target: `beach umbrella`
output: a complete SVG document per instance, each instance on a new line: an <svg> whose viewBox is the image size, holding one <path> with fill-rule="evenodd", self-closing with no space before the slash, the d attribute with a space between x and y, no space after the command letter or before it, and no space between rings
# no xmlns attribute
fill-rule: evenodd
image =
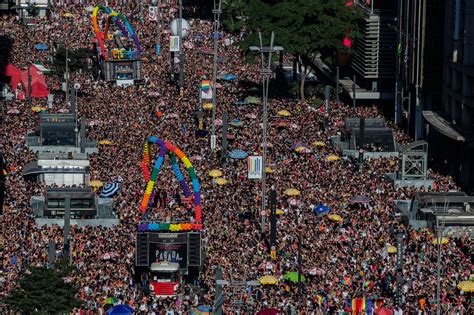
<svg viewBox="0 0 474 315"><path fill-rule="evenodd" d="M291 282L296 283L298 282L298 272L288 272L288 273L284 275L284 279ZM300 278L301 282L305 282L306 280L306 278L302 275L300 275Z"/></svg>
<svg viewBox="0 0 474 315"><path fill-rule="evenodd" d="M101 193L100 197L105 198L111 198L115 196L118 192L120 190L121 184L118 182L113 182L105 185L102 190Z"/></svg>
<svg viewBox="0 0 474 315"><path fill-rule="evenodd" d="M237 75L233 74L226 74L223 76L223 80L226 81L233 81L237 79L238 77Z"/></svg>
<svg viewBox="0 0 474 315"><path fill-rule="evenodd" d="M309 274L314 276L317 275L321 276L324 272L325 271L320 268L314 268L310 270L309 273Z"/></svg>
<svg viewBox="0 0 474 315"><path fill-rule="evenodd" d="M394 246L388 246L387 248L387 252L390 254L395 254L397 252L397 248Z"/></svg>
<svg viewBox="0 0 474 315"><path fill-rule="evenodd" d="M251 104L260 104L260 99L256 97L253 96L249 96L245 99L246 103Z"/></svg>
<svg viewBox="0 0 474 315"><path fill-rule="evenodd" d="M258 312L257 311L257 315L273 315L282 314L284 313L279 310L274 308L267 308L263 309Z"/></svg>
<svg viewBox="0 0 474 315"><path fill-rule="evenodd" d="M215 119L214 124L217 126L222 126L223 124L223 123L222 119Z"/></svg>
<svg viewBox="0 0 474 315"><path fill-rule="evenodd" d="M294 151L299 152L307 149L307 148L303 146L300 146L296 148L295 147Z"/></svg>
<svg viewBox="0 0 474 315"><path fill-rule="evenodd" d="M280 116L286 117L290 117L291 115L291 113L289 111L285 110L281 110L276 113Z"/></svg>
<svg viewBox="0 0 474 315"><path fill-rule="evenodd" d="M328 215L328 219L335 222L338 222L342 221L342 217L340 215L336 214L330 214L332 215Z"/></svg>
<svg viewBox="0 0 474 315"><path fill-rule="evenodd" d="M308 147L304 144L300 143L294 143L290 148L291 150L295 150L300 147Z"/></svg>
<svg viewBox="0 0 474 315"><path fill-rule="evenodd" d="M245 159L248 155L247 153L239 149L235 149L229 153L229 157L233 159Z"/></svg>
<svg viewBox="0 0 474 315"><path fill-rule="evenodd" d="M104 305L109 304L113 305L118 302L118 299L114 297L107 297L104 301L103 305L104 303Z"/></svg>
<svg viewBox="0 0 474 315"><path fill-rule="evenodd" d="M212 110L213 106L213 104L211 103L207 103L203 104L202 108L205 110Z"/></svg>
<svg viewBox="0 0 474 315"><path fill-rule="evenodd" d="M74 14L67 12L63 14L63 17L74 17Z"/></svg>
<svg viewBox="0 0 474 315"><path fill-rule="evenodd" d="M327 145L323 142L321 141L320 141L316 141L312 143L313 146L318 147L323 147Z"/></svg>
<svg viewBox="0 0 474 315"><path fill-rule="evenodd" d="M43 43L38 43L40 44L36 44L34 47L35 49L40 51L44 51L49 49L49 46Z"/></svg>
<svg viewBox="0 0 474 315"><path fill-rule="evenodd" d="M377 308L374 313L376 315L393 315L393 311L387 308Z"/></svg>
<svg viewBox="0 0 474 315"><path fill-rule="evenodd" d="M245 115L245 118L254 119L258 118L257 117L255 114L249 113Z"/></svg>
<svg viewBox="0 0 474 315"><path fill-rule="evenodd" d="M269 275L266 275L262 277L257 280L263 285L274 285L278 283L278 279L273 276Z"/></svg>
<svg viewBox="0 0 474 315"><path fill-rule="evenodd" d="M41 112L41 107L39 106L33 106L32 108L31 106L31 111L37 113Z"/></svg>
<svg viewBox="0 0 474 315"><path fill-rule="evenodd" d="M441 240L441 244L444 245L449 243L449 239L445 237L442 237ZM438 245L438 240L440 239L436 237L436 238L433 239L432 244L437 245Z"/></svg>
<svg viewBox="0 0 474 315"><path fill-rule="evenodd" d="M243 126L243 122L238 119L233 119L229 124L235 127L239 127Z"/></svg>
<svg viewBox="0 0 474 315"><path fill-rule="evenodd" d="M357 203L361 204L365 204L370 202L370 198L367 196L359 195L355 195L350 201L351 204L355 204Z"/></svg>
<svg viewBox="0 0 474 315"><path fill-rule="evenodd" d="M331 155L325 158L327 159L325 160L330 161L337 161L342 159L338 156L334 155Z"/></svg>
<svg viewBox="0 0 474 315"><path fill-rule="evenodd" d="M468 292L470 293L474 292L474 281L461 281L457 286L458 289L464 292Z"/></svg>
<svg viewBox="0 0 474 315"><path fill-rule="evenodd" d="M219 177L220 178L217 178L214 180L216 184L220 186L224 186L224 185L228 184L228 180L227 180L223 178Z"/></svg>
<svg viewBox="0 0 474 315"><path fill-rule="evenodd" d="M282 215L286 213L282 210L280 209L277 209L275 213L278 215Z"/></svg>
<svg viewBox="0 0 474 315"><path fill-rule="evenodd" d="M273 169L269 168L271 167L267 167L266 166L265 171L267 174L272 174L274 172Z"/></svg>
<svg viewBox="0 0 474 315"><path fill-rule="evenodd" d="M295 151L300 154L308 154L312 153L311 149L302 147L301 147L296 150Z"/></svg>
<svg viewBox="0 0 474 315"><path fill-rule="evenodd" d="M314 211L319 214L324 213L330 212L330 207L326 205L321 204L319 205L318 206L314 208Z"/></svg>
<svg viewBox="0 0 474 315"><path fill-rule="evenodd" d="M296 196L300 195L300 191L294 188L289 188L284 191L284 194L288 196Z"/></svg>
<svg viewBox="0 0 474 315"><path fill-rule="evenodd" d="M89 186L93 187L94 188L99 188L103 186L105 184L102 181L98 180L93 180L89 182Z"/></svg>
<svg viewBox="0 0 474 315"><path fill-rule="evenodd" d="M223 173L221 173L223 172L217 169L214 169L209 172L209 176L214 178L221 177Z"/></svg>
<svg viewBox="0 0 474 315"><path fill-rule="evenodd" d="M132 314L134 313L134 309L132 307L125 305L117 305L107 310L106 313L108 315L127 315Z"/></svg>
<svg viewBox="0 0 474 315"><path fill-rule="evenodd" d="M108 140L100 140L98 143L101 145L111 145L112 143L112 141Z"/></svg>

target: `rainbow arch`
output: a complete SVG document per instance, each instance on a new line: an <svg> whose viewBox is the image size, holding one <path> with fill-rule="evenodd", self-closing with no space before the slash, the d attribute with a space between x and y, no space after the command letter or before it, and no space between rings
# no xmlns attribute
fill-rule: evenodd
<svg viewBox="0 0 474 315"><path fill-rule="evenodd" d="M192 198L195 212L195 223L191 224L187 223L179 224L183 227L178 230L200 230L202 227L202 211L200 199L200 185L195 170L187 156L177 147L168 141L164 141L154 136L150 136L147 140L144 147L144 156L141 166L144 177L147 182L146 188L140 205L140 209L143 213L151 203L150 199L154 189L156 180L159 174L160 170L167 153L170 158L173 171L186 198ZM150 161L150 151L151 145L159 145L159 152L151 174L148 168ZM192 192L184 179L184 177L179 168L177 156L183 162L192 182Z"/></svg>
<svg viewBox="0 0 474 315"><path fill-rule="evenodd" d="M99 43L100 51L100 55L104 60L108 59L107 51L104 43L104 39L107 40L107 36L111 21L115 21L114 22L125 36L130 36L133 40L137 49L134 58L141 58L142 48L136 35L131 25L125 16L110 9L101 5L97 5L94 9L92 13L92 19L93 29L97 39ZM105 12L108 16L106 27L103 33L100 32L99 28L97 15L99 11Z"/></svg>

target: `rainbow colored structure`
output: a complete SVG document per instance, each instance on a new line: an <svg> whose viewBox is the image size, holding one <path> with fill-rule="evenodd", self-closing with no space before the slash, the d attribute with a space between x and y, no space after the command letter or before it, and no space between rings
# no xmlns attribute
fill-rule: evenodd
<svg viewBox="0 0 474 315"><path fill-rule="evenodd" d="M109 56L106 49L104 42L108 40L108 33L111 21L113 20L115 24L119 27L123 35L132 38L136 46L136 51L116 50L113 55L113 59L138 59L141 57L142 49L137 37L131 25L127 19L120 13L115 12L111 9L98 4L94 9L92 13L92 17L93 29L99 44L100 50L99 54L102 60L108 60ZM101 11L108 14L107 25L106 23L105 31L101 33L99 29L98 20L97 16L99 11Z"/></svg>
<svg viewBox="0 0 474 315"><path fill-rule="evenodd" d="M144 148L144 156L141 166L144 177L147 182L146 189L141 202L140 211L145 212L152 202L151 197L154 192L155 183L167 153L171 160L173 171L186 198L192 198L195 212L195 223L170 224L161 223L141 224L138 228L142 230L160 230L179 231L202 230L202 211L200 201L200 185L195 171L189 159L180 149L173 145L168 141L164 141L154 136L148 138ZM151 173L148 167L150 160L150 149L152 144L159 145L159 151L157 159ZM180 170L176 156L182 161L187 170L192 182L193 192L191 192Z"/></svg>

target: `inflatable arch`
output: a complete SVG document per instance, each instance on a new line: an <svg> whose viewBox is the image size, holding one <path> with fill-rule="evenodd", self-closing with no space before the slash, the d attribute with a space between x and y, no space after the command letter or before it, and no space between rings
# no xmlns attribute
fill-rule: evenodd
<svg viewBox="0 0 474 315"><path fill-rule="evenodd" d="M184 226L181 230L191 230L201 229L202 219L202 211L200 201L200 185L195 170L187 156L178 148L168 141L164 141L154 136L148 138L144 148L144 157L141 166L144 177L147 182L146 189L141 202L140 210L144 212L151 203L150 199L154 189L155 183L166 155L168 152L172 165L173 171L186 198L192 197L195 213L195 224L179 224ZM148 168L150 161L150 148L153 143L159 146L159 153L151 174ZM178 161L177 156L183 163L192 181L192 185L193 191L191 192L178 166Z"/></svg>
<svg viewBox="0 0 474 315"><path fill-rule="evenodd" d="M127 19L120 13L115 12L109 8L105 7L101 5L97 5L94 9L92 13L92 19L93 29L100 46L100 56L105 60L109 59L108 58L107 52L104 44L104 40L107 40L107 36L111 21L113 21L119 28L124 36L131 37L135 44L137 49L135 58L140 58L142 51L142 49L137 37L131 25ZM100 10L108 15L107 24L103 33L100 32L99 28L97 15Z"/></svg>

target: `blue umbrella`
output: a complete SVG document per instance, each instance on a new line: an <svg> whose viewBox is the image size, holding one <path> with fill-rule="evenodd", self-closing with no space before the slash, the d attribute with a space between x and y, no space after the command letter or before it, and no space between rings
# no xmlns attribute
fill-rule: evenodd
<svg viewBox="0 0 474 315"><path fill-rule="evenodd" d="M330 207L322 204L318 205L318 206L314 208L314 211L319 214L324 213L326 213L330 211Z"/></svg>
<svg viewBox="0 0 474 315"><path fill-rule="evenodd" d="M229 157L233 159L245 159L248 155L247 153L241 150L237 149L230 152Z"/></svg>
<svg viewBox="0 0 474 315"><path fill-rule="evenodd" d="M237 75L233 74L226 74L223 76L223 80L228 81L232 81L237 79L238 77Z"/></svg>
<svg viewBox="0 0 474 315"><path fill-rule="evenodd" d="M106 313L108 315L129 315L134 313L134 309L132 307L125 305L117 305L107 310Z"/></svg>
<svg viewBox="0 0 474 315"><path fill-rule="evenodd" d="M111 198L117 194L121 186L122 185L118 182L114 182L106 184L102 190L100 197L107 198Z"/></svg>
<svg viewBox="0 0 474 315"><path fill-rule="evenodd" d="M36 49L41 51L48 50L49 47L47 47L49 46L43 43L39 43L41 44L37 44L33 47Z"/></svg>

